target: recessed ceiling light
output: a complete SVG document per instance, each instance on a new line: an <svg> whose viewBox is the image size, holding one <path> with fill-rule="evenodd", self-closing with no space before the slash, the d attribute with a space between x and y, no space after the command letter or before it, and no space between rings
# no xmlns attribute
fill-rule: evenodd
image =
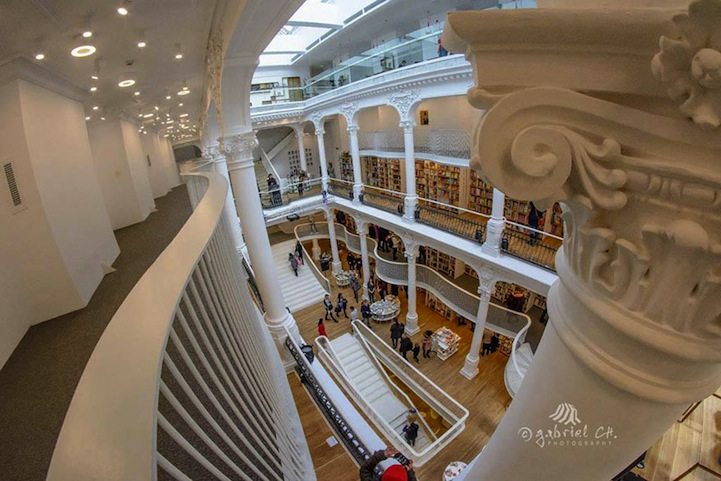
<svg viewBox="0 0 721 481"><path fill-rule="evenodd" d="M92 118L89 116L85 116L85 120L88 121Z"/></svg>
<svg viewBox="0 0 721 481"><path fill-rule="evenodd" d="M178 104L179 107L183 107L184 104L181 102Z"/></svg>
<svg viewBox="0 0 721 481"><path fill-rule="evenodd" d="M172 120L168 120L167 119L166 124L170 124L174 123L174 120L170 119Z"/></svg>
<svg viewBox="0 0 721 481"><path fill-rule="evenodd" d="M128 3L127 1L123 1L117 8L117 10L116 10L119 15L124 16L128 15L129 11L127 7L128 7Z"/></svg>
<svg viewBox="0 0 721 481"><path fill-rule="evenodd" d="M154 114L153 113L149 113L144 115L143 114L143 118L150 118L154 116Z"/></svg>
<svg viewBox="0 0 721 481"><path fill-rule="evenodd" d="M91 108L95 111L99 110L99 106L96 105Z"/></svg>
<svg viewBox="0 0 721 481"><path fill-rule="evenodd" d="M184 96L190 94L190 90L182 90L176 93L178 94L176 95L180 96Z"/></svg>
<svg viewBox="0 0 721 481"><path fill-rule="evenodd" d="M91 91L89 92L95 92L97 91L97 87L96 86L92 86L89 90Z"/></svg>
<svg viewBox="0 0 721 481"><path fill-rule="evenodd" d="M124 88L129 87L135 85L135 80L131 79L125 79L127 80L122 80L118 83L118 87Z"/></svg>
<svg viewBox="0 0 721 481"><path fill-rule="evenodd" d="M139 96L140 95L140 91L135 91L133 95L135 96Z"/></svg>
<svg viewBox="0 0 721 481"><path fill-rule="evenodd" d="M148 44L144 41L142 40L138 42L137 45L138 48L145 48L147 45Z"/></svg>
<svg viewBox="0 0 721 481"><path fill-rule="evenodd" d="M86 57L91 55L96 52L96 47L92 45L82 45L76 47L71 50L71 55L75 57Z"/></svg>
<svg viewBox="0 0 721 481"><path fill-rule="evenodd" d="M182 118L186 117L190 114L186 113L182 113L184 114L180 114L179 117Z"/></svg>
<svg viewBox="0 0 721 481"><path fill-rule="evenodd" d="M85 38L90 38L93 36L93 32L89 30L85 30L87 31L82 32L82 37Z"/></svg>
<svg viewBox="0 0 721 481"><path fill-rule="evenodd" d="M154 109L157 111L159 111L159 107L156 105L155 104Z"/></svg>
<svg viewBox="0 0 721 481"><path fill-rule="evenodd" d="M167 99L165 100L170 100L172 97L169 95L168 94L165 98Z"/></svg>
<svg viewBox="0 0 721 481"><path fill-rule="evenodd" d="M143 117L143 115L144 114L140 113L139 112L138 117Z"/></svg>
<svg viewBox="0 0 721 481"><path fill-rule="evenodd" d="M176 53L174 58L177 60L179 60L183 59L183 54L181 53Z"/></svg>
<svg viewBox="0 0 721 481"><path fill-rule="evenodd" d="M91 77L92 80L98 80L99 78L97 74L92 74Z"/></svg>
<svg viewBox="0 0 721 481"><path fill-rule="evenodd" d="M39 52L35 54L35 59L40 61L45 59L45 54L41 52Z"/></svg>
<svg viewBox="0 0 721 481"><path fill-rule="evenodd" d="M103 121L107 119L104 117L100 117L100 121L101 120Z"/></svg>

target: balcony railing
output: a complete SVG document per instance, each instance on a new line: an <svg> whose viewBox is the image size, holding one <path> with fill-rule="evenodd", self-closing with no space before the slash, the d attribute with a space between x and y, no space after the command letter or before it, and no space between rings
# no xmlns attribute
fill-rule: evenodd
<svg viewBox="0 0 721 481"><path fill-rule="evenodd" d="M345 180L334 178L329 178L329 193L345 199L352 199L353 187L353 183Z"/></svg>
<svg viewBox="0 0 721 481"><path fill-rule="evenodd" d="M270 209L286 205L294 201L302 198L320 194L321 190L321 178L317 178L304 181L292 183L285 186L270 190L259 190L259 193L263 209Z"/></svg>
<svg viewBox="0 0 721 481"><path fill-rule="evenodd" d="M470 132L463 130L441 129L431 129L424 127L415 127L414 132L414 154L431 154L435 156L466 160L470 159L471 137ZM404 153L404 147L403 130L399 129L361 132L359 136L360 150ZM415 155L421 159L424 155Z"/></svg>
<svg viewBox="0 0 721 481"><path fill-rule="evenodd" d="M480 299L478 295L465 289L454 283L444 275L425 265L418 264L416 268L416 285L433 293L459 315L474 322L479 308ZM488 328L509 337L514 337L528 323L529 317L524 314L516 312L491 302L488 313L487 322ZM376 262L375 273L381 279L392 284L408 286L408 276L407 263L395 261L385 258L378 250L377 244L374 239L368 238L369 255L373 256ZM296 227L295 232L298 240L302 241L317 238L329 238L327 223L316 223L314 231L309 224L302 224ZM344 241L349 250L357 254L361 253L359 236L348 231L344 225L335 222L336 238Z"/></svg>
<svg viewBox="0 0 721 481"><path fill-rule="evenodd" d="M148 481L168 477L176 479L207 479L206 472L220 479L315 480L315 476L306 441L298 434L302 429L278 352L250 296L240 262L229 237L223 209L229 186L218 174L196 174L188 181L189 193L195 209L178 234L136 284L112 318L86 365L60 432L47 477L51 481L83 479Z"/></svg>
<svg viewBox="0 0 721 481"><path fill-rule="evenodd" d="M279 86L269 89L251 91L251 106L302 101L366 78L447 55L448 52L440 48L438 42L444 25L440 23L432 26L420 29L366 51L339 64L333 68L313 77L302 87Z"/></svg>
<svg viewBox="0 0 721 481"><path fill-rule="evenodd" d="M503 234L501 248L506 253L533 263L542 267L555 271L555 256L563 241L563 238L527 226L507 221Z"/></svg>
<svg viewBox="0 0 721 481"><path fill-rule="evenodd" d="M416 213L416 220L420 222L452 233L461 237L481 243L485 242L485 236L486 224L490 216L459 207L423 198L418 198L418 207Z"/></svg>
<svg viewBox="0 0 721 481"><path fill-rule="evenodd" d="M404 195L403 193L366 185L364 185L362 200L362 203L397 215L403 215L404 207Z"/></svg>

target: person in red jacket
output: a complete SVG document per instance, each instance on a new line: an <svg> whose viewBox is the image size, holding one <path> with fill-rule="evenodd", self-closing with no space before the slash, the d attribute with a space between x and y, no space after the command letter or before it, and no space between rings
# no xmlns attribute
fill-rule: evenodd
<svg viewBox="0 0 721 481"><path fill-rule="evenodd" d="M327 337L327 334L325 328L324 323L322 318L320 318L318 322L318 330L319 336L323 336Z"/></svg>
<svg viewBox="0 0 721 481"><path fill-rule="evenodd" d="M360 468L360 481L416 481L416 477L411 463L400 455L400 459L405 460L406 464L401 463L396 457L399 453L393 448L389 447L382 451L377 451L364 462Z"/></svg>

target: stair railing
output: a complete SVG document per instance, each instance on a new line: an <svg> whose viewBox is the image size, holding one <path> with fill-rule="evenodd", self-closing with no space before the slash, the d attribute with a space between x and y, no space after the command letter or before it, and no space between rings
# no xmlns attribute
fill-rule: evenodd
<svg viewBox="0 0 721 481"><path fill-rule="evenodd" d="M407 443L403 435L397 432L369 401L364 398L362 394L356 387L340 362L337 354L328 338L324 336L319 336L315 340L318 351L318 356L333 375L337 382L350 397L358 404L361 409L391 443L393 446L414 462L415 466L421 466L426 460L420 455L428 449L419 452Z"/></svg>
<svg viewBox="0 0 721 481"><path fill-rule="evenodd" d="M303 256L307 265L309 266L311 271L323 288L327 294L331 294L331 285L330 281L320 270L302 242L302 238L299 234L299 229L310 229L311 224L301 224L294 227L294 232L297 242L300 242L302 248Z"/></svg>
<svg viewBox="0 0 721 481"><path fill-rule="evenodd" d="M531 321L529 317L526 325L518 332L514 339L512 344L511 355L511 360L513 364L514 368L520 377L523 378L525 374L521 370L518 364L517 357L517 352L518 350L525 340L526 335L531 325Z"/></svg>
<svg viewBox="0 0 721 481"><path fill-rule="evenodd" d="M307 385L313 398L325 416L332 424L334 429L347 449L358 465L361 465L372 454L359 437L355 433L350 425L341 414L314 375L309 362L298 346L292 335L288 335L285 341L285 345L296 363L295 369L303 383Z"/></svg>
<svg viewBox="0 0 721 481"><path fill-rule="evenodd" d="M368 347L373 356L398 377L418 396L436 412L450 425L449 429L438 437L420 453L420 462L425 463L463 431L469 414L468 410L427 377L364 324L359 321L354 321L352 325L357 338Z"/></svg>

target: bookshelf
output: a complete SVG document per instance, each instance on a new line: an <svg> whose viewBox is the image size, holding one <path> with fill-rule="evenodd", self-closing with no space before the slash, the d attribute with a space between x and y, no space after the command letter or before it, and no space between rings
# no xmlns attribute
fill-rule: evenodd
<svg viewBox="0 0 721 481"><path fill-rule="evenodd" d="M467 173L468 169L463 169L459 167L440 164L432 161L424 160L416 160L415 164L416 176L416 188L417 194L421 197L456 206L462 206L462 200L465 196L467 189Z"/></svg>
<svg viewBox="0 0 721 481"><path fill-rule="evenodd" d="M470 210L473 210L487 215L491 215L492 211L493 191L493 187L485 182L477 175L475 171L471 170L470 172L469 185L469 201L468 205Z"/></svg>
<svg viewBox="0 0 721 481"><path fill-rule="evenodd" d="M338 162L340 169L339 173L340 179L345 181L352 182L354 181L353 174L353 167L352 158L349 152L345 151L341 153Z"/></svg>
<svg viewBox="0 0 721 481"><path fill-rule="evenodd" d="M403 186L403 178L402 165L400 159L391 159L372 156L364 156L362 159L365 175L365 183L370 186L377 187L398 192L402 192Z"/></svg>
<svg viewBox="0 0 721 481"><path fill-rule="evenodd" d="M426 247L425 265L441 273L454 278L456 277L456 273L457 259L454 257L429 247Z"/></svg>

